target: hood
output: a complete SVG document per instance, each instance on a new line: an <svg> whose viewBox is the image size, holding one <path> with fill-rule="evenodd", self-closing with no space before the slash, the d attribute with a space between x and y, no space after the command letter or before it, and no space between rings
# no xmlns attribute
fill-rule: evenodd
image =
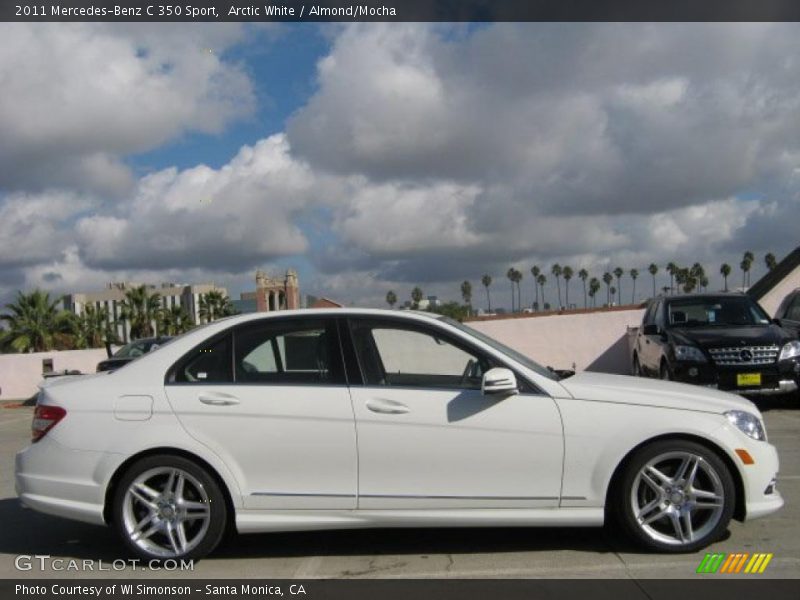
<svg viewBox="0 0 800 600"><path fill-rule="evenodd" d="M745 410L757 415L760 413L752 402L736 395L705 387L645 378L589 372L582 372L559 382L573 397L580 399L600 401L716 413L723 413L729 410Z"/></svg>
<svg viewBox="0 0 800 600"><path fill-rule="evenodd" d="M794 338L789 333L776 325L772 324L767 326L727 327L719 326L713 327L672 327L668 331L676 343L691 344L700 346L704 348L758 345L775 345L780 346Z"/></svg>

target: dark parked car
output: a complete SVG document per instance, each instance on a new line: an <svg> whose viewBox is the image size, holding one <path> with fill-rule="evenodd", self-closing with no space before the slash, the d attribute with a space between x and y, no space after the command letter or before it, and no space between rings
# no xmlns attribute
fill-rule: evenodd
<svg viewBox="0 0 800 600"><path fill-rule="evenodd" d="M795 337L800 338L800 287L786 296L782 302L775 315L783 328L795 334Z"/></svg>
<svg viewBox="0 0 800 600"><path fill-rule="evenodd" d="M657 297L648 307L637 335L632 357L634 374L709 386L746 395L766 395L794 392L800 384L800 340L781 327L750 297L740 294L694 294Z"/></svg>
<svg viewBox="0 0 800 600"><path fill-rule="evenodd" d="M163 336L159 337L142 338L129 343L118 350L111 357L97 364L97 372L108 371L113 371L125 365L139 357L152 351L174 339L170 336Z"/></svg>

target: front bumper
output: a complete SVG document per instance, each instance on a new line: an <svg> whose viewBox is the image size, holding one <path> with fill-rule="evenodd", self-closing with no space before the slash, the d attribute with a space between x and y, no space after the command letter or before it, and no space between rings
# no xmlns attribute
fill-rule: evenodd
<svg viewBox="0 0 800 600"><path fill-rule="evenodd" d="M793 360L770 365L746 366L718 366L711 363L679 362L673 363L672 374L674 380L686 383L705 386L747 396L767 396L789 394L796 392L800 389L800 363ZM760 385L739 385L737 377L741 374L755 374L759 374L761 381Z"/></svg>
<svg viewBox="0 0 800 600"><path fill-rule="evenodd" d="M776 512L784 505L784 501L776 485L778 477L779 461L777 450L774 445L764 442L749 443L745 448L755 461L753 465L744 465L737 455L736 463L742 476L745 496L745 507L746 511L745 520L751 520L763 517Z"/></svg>

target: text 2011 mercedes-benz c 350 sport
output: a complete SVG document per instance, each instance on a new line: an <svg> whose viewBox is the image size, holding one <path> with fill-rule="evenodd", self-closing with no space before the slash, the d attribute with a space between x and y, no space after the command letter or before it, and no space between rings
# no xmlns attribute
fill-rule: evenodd
<svg viewBox="0 0 800 600"><path fill-rule="evenodd" d="M778 510L784 503L775 486L778 464L776 449L768 443L761 415L751 402L731 394L675 383L585 372L565 379L509 348L455 321L419 313L347 309L254 314L227 318L199 328L116 371L54 382L42 390L33 420L33 444L16 456L16 486L23 503L42 512L114 527L131 550L145 558L200 557L214 550L227 528L255 532L367 527L510 526L599 526L608 522L651 551L693 551L720 538L732 518L753 520Z"/></svg>

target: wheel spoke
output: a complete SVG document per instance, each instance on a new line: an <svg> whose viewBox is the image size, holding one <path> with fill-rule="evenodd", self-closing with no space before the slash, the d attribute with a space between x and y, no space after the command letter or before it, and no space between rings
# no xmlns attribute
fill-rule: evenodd
<svg viewBox="0 0 800 600"><path fill-rule="evenodd" d="M131 535L131 539L135 541L140 540L146 539L150 537L155 533L161 529L161 523L155 523L146 530L142 532L145 521L139 523L136 529Z"/></svg>
<svg viewBox="0 0 800 600"><path fill-rule="evenodd" d="M661 498L657 498L650 502L640 509L637 516L637 520L641 522L646 519L648 514L649 514L655 509L660 507L661 503Z"/></svg>
<svg viewBox="0 0 800 600"><path fill-rule="evenodd" d="M137 500L141 503L145 505L150 511L156 511L157 507L154 502L139 490L138 487L130 487L129 493Z"/></svg>
<svg viewBox="0 0 800 600"><path fill-rule="evenodd" d="M646 468L646 472L641 473L644 475L646 473L653 476L662 484L669 484L672 480L659 470L652 465L648 465ZM660 490L660 484L659 486Z"/></svg>
<svg viewBox="0 0 800 600"><path fill-rule="evenodd" d="M676 535L676 538L682 542L686 542L689 541L686 536L680 515L677 511L670 513L670 520Z"/></svg>
<svg viewBox="0 0 800 600"><path fill-rule="evenodd" d="M688 510L682 514L683 528L686 537L686 541L693 541L694 537L693 526L691 518L691 510Z"/></svg>
<svg viewBox="0 0 800 600"><path fill-rule="evenodd" d="M182 473L178 473L175 479L174 496L176 500L181 500L183 496L184 489L185 483L185 477Z"/></svg>
<svg viewBox="0 0 800 600"><path fill-rule="evenodd" d="M177 535L177 540L180 547L181 553L185 552L188 545L186 534L185 525L183 522L177 522L174 527L176 531Z"/></svg>
<svg viewBox="0 0 800 600"><path fill-rule="evenodd" d="M669 514L667 509L662 509L648 517L641 522L642 525L647 525L664 517Z"/></svg>
<svg viewBox="0 0 800 600"><path fill-rule="evenodd" d="M179 544L175 533L174 526L168 523L166 527L166 532L170 545L172 549L176 555L181 553L181 550L179 548Z"/></svg>
<svg viewBox="0 0 800 600"><path fill-rule="evenodd" d="M146 484L142 482L138 482L133 485L135 489L151 500L156 498L160 495L159 492L154 489Z"/></svg>
<svg viewBox="0 0 800 600"><path fill-rule="evenodd" d="M176 476L176 470L172 469L170 472L166 483L164 489L165 493L173 492L175 484Z"/></svg>
<svg viewBox="0 0 800 600"><path fill-rule="evenodd" d="M702 490L691 490L695 498L695 507L698 509L708 509L722 506L723 502L723 497L713 492Z"/></svg>
<svg viewBox="0 0 800 600"><path fill-rule="evenodd" d="M695 457L691 468L688 474L685 479L685 486L689 488L693 485L698 473L701 464L702 458L700 457Z"/></svg>

